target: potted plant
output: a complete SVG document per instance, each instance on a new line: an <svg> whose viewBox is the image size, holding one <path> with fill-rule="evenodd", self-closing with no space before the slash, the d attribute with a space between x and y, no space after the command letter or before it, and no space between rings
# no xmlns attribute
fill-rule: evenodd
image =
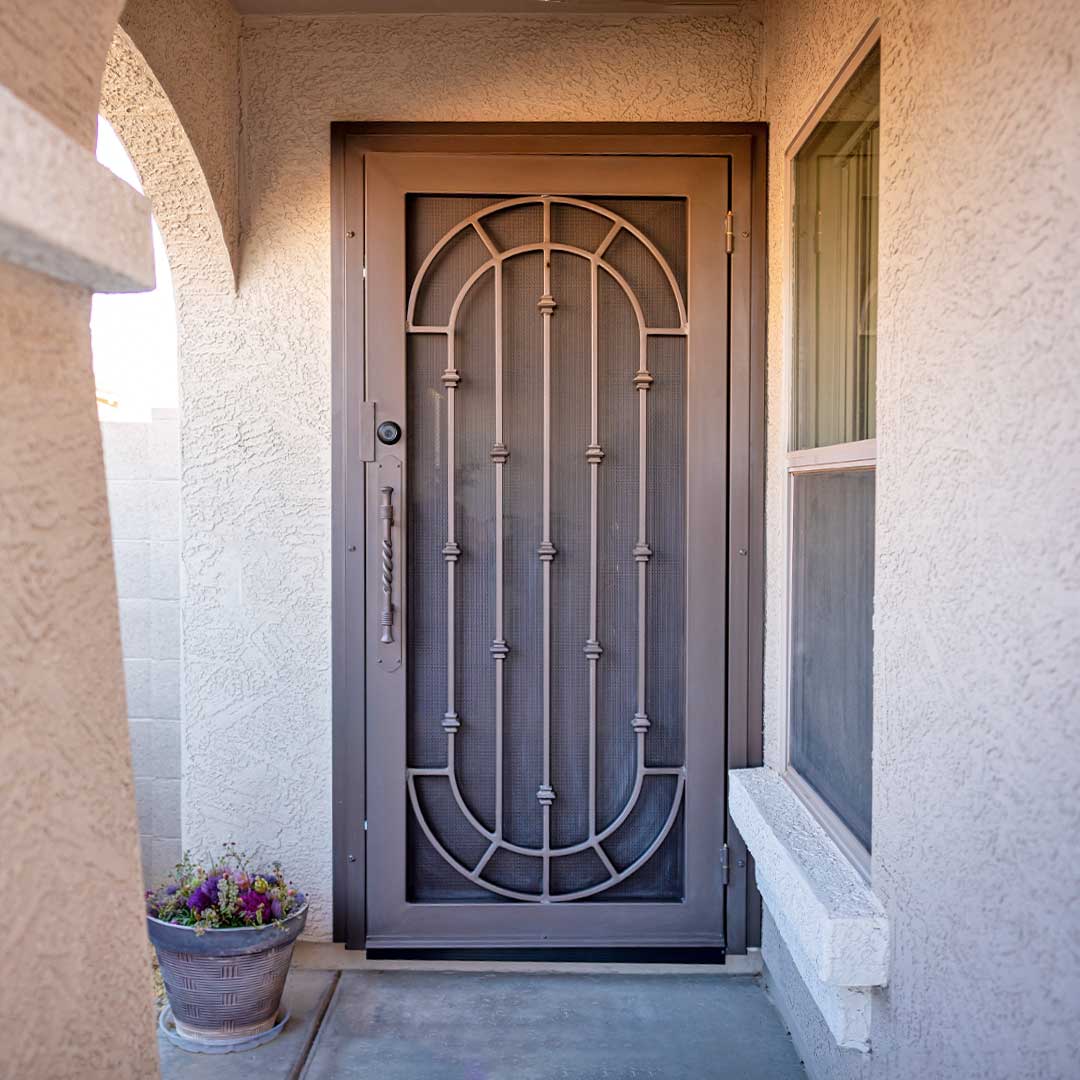
<svg viewBox="0 0 1080 1080"><path fill-rule="evenodd" d="M275 1037L288 1017L280 1013L280 1001L295 942L306 922L307 904L304 895L287 882L278 862L267 869L255 869L230 843L221 857L205 866L195 865L186 853L171 879L146 895L149 937L154 945L169 1003L160 1024L172 1042L190 1050L217 1052L246 1048Z"/></svg>

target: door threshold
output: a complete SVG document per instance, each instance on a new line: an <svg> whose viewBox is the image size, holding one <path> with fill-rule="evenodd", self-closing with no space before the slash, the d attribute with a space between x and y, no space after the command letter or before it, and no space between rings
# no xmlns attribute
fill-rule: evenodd
<svg viewBox="0 0 1080 1080"><path fill-rule="evenodd" d="M721 947L688 948L684 947L501 947L479 948L475 947L367 948L366 953L371 959L437 961L441 960L491 963L518 962L668 964L691 965L722 965L725 960L725 949Z"/></svg>
<svg viewBox="0 0 1080 1080"><path fill-rule="evenodd" d="M598 950L579 950L593 954L590 959L568 960L556 956L564 950L544 950L541 959L524 958L521 950L470 950L485 955L461 960L461 950L453 950L458 959L444 954L452 950L409 950L409 957L402 957L403 950L349 950L339 943L300 941L295 948L293 964L296 968L322 970L398 971L402 970L471 972L613 974L707 974L741 976L761 974L762 968L760 949L753 948L742 954L727 954L719 961L713 959L690 962L670 958L672 954L690 950L653 949L653 958L647 960L601 959L596 956ZM697 949L696 954L723 951ZM657 954L667 954L669 959L661 959ZM502 954L500 958L493 958L491 954ZM639 953L646 950L624 950Z"/></svg>

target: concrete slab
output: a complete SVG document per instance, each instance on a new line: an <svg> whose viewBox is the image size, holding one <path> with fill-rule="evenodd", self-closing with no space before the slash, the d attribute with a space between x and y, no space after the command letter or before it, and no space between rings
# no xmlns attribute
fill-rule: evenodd
<svg viewBox="0 0 1080 1080"><path fill-rule="evenodd" d="M261 1080L289 1080L299 1074L325 1010L326 1002L337 979L336 972L293 970L289 973L282 1001L291 1012L290 1020L281 1035L272 1042L249 1051L218 1055L189 1053L174 1046L159 1033L159 1051L162 1080L249 1080L256 1075Z"/></svg>
<svg viewBox="0 0 1080 1080"><path fill-rule="evenodd" d="M714 1080L801 1080L805 1075L788 1033L757 980L750 977L546 974L531 974L344 971L302 1075L305 1080Z"/></svg>

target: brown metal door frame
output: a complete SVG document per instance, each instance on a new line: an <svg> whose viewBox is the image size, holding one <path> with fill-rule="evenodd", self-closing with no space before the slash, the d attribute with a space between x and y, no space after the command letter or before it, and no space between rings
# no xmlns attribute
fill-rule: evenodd
<svg viewBox="0 0 1080 1080"><path fill-rule="evenodd" d="M761 694L763 587L765 260L765 125L681 124L334 124L332 128L333 391L333 683L334 937L352 947L363 947L366 939L365 722L366 706L364 556L366 529L373 504L364 477L371 426L360 424L365 402L364 163L368 152L454 154L700 156L729 158L734 235L731 257L729 380L727 615L727 762L732 768L761 762ZM747 850L729 822L725 823L731 868L726 889L726 951L739 954L760 939L760 909Z"/></svg>

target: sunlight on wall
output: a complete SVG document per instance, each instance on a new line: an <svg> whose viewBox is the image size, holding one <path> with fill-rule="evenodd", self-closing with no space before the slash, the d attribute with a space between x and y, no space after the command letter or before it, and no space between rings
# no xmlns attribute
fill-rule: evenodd
<svg viewBox="0 0 1080 1080"><path fill-rule="evenodd" d="M98 398L99 419L103 421L150 421L152 408L176 408L178 403L176 345L176 323L172 281L161 233L155 219L152 226L157 286L152 292L93 296L91 321L92 355ZM97 160L137 190L142 191L135 168L115 131L104 117L98 117Z"/></svg>

